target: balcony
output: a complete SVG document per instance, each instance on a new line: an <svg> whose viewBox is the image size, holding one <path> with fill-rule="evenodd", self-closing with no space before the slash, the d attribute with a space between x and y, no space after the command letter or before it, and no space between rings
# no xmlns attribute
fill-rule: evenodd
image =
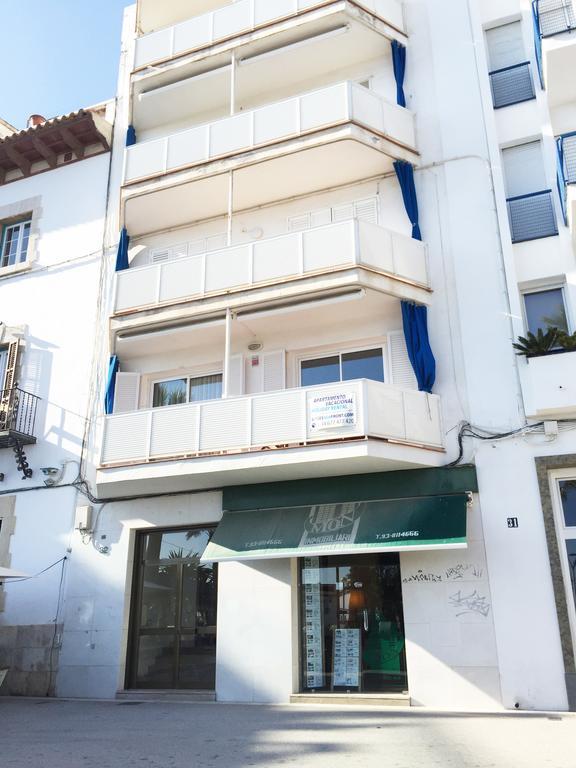
<svg viewBox="0 0 576 768"><path fill-rule="evenodd" d="M414 115L408 110L386 101L367 88L351 82L345 82L233 116L129 147L126 154L124 201L125 223L132 236L189 223L191 210L197 220L223 215L228 212L229 174L234 173L234 212L392 172L394 159L417 162Z"/></svg>
<svg viewBox="0 0 576 768"><path fill-rule="evenodd" d="M561 136L557 138L558 162L558 188L560 196L565 224L570 227L574 241L576 247L576 132L572 132Z"/></svg>
<svg viewBox="0 0 576 768"><path fill-rule="evenodd" d="M531 70L529 61L512 66L489 72L494 108L496 109L521 103L530 100L535 99L535 93Z"/></svg>
<svg viewBox="0 0 576 768"><path fill-rule="evenodd" d="M384 27L384 31L391 37L405 42L402 4L397 0L335 0L331 3L324 0L238 0L233 3L221 3L202 2L197 8L203 10L217 5L222 6L201 15L190 16L190 5L181 3L161 3L149 1L139 3L139 26L144 31L151 28L156 28L136 40L135 66L137 70L220 45L241 36L247 37L256 33L269 34L271 28L282 23L301 24L303 16L314 21L325 19L333 20L336 14L350 11L356 16L369 11Z"/></svg>
<svg viewBox="0 0 576 768"><path fill-rule="evenodd" d="M512 242L519 243L558 235L558 230L552 190L545 190L534 193L508 198L507 203Z"/></svg>
<svg viewBox="0 0 576 768"><path fill-rule="evenodd" d="M36 438L34 434L37 408L40 398L19 388L14 388L0 391L0 448L36 444Z"/></svg>
<svg viewBox="0 0 576 768"><path fill-rule="evenodd" d="M444 459L439 397L424 393L364 379L335 384L270 392L262 394L124 413L105 417L101 463L97 478L98 493L108 496L114 493L141 493L165 490L167 486L182 489L208 488L241 483L262 482L318 475L331 475L440 465Z"/></svg>
<svg viewBox="0 0 576 768"><path fill-rule="evenodd" d="M358 282L358 270L366 270L385 279L381 284L382 290L400 298L428 301L428 283L426 246L419 241L368 222L352 220L263 240L229 247L224 249L127 270L117 273L114 311L118 314L186 302L234 292L298 283L300 291L304 292L309 282L308 290L317 290L317 279L323 276L341 281L349 274L349 282Z"/></svg>
<svg viewBox="0 0 576 768"><path fill-rule="evenodd" d="M541 53L543 72L550 105L555 106L576 100L576 80L573 75L576 68L576 7L573 0L540 0L537 4L539 19L540 40L537 40L537 45Z"/></svg>
<svg viewBox="0 0 576 768"><path fill-rule="evenodd" d="M527 403L530 416L537 418L576 418L576 384L574 373L576 362L576 353L571 352L531 358L528 360L526 381L528 389Z"/></svg>

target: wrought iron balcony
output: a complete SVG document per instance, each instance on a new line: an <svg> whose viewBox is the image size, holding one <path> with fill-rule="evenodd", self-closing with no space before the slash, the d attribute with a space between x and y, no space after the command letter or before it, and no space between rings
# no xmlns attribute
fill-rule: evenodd
<svg viewBox="0 0 576 768"><path fill-rule="evenodd" d="M511 233L513 243L518 243L558 235L558 230L554 205L552 190L545 190L534 193L508 198L507 202Z"/></svg>
<svg viewBox="0 0 576 768"><path fill-rule="evenodd" d="M535 99L535 91L529 62L524 62L519 64L490 72L490 79L494 108L496 109L524 102L530 100Z"/></svg>
<svg viewBox="0 0 576 768"><path fill-rule="evenodd" d="M0 390L0 448L13 447L37 443L34 433L38 402L41 398L16 387L11 389Z"/></svg>

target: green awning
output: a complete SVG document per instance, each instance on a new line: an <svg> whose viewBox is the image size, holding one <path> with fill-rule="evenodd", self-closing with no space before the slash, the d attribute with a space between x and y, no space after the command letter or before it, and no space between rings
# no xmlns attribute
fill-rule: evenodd
<svg viewBox="0 0 576 768"><path fill-rule="evenodd" d="M373 501L353 502L232 512L226 512L201 560L216 562L374 552L466 548L466 524L467 494L454 495Z"/></svg>

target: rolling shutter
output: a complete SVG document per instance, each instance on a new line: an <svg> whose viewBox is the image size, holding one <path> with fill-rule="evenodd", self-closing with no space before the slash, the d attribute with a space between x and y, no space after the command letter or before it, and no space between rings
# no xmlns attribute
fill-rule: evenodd
<svg viewBox="0 0 576 768"><path fill-rule="evenodd" d="M262 363L263 391L267 392L285 389L285 350L278 350L271 352L262 354Z"/></svg>
<svg viewBox="0 0 576 768"><path fill-rule="evenodd" d="M403 331L397 331L388 333L389 351L389 360L391 377L391 384L404 388L418 390L418 385L408 354Z"/></svg>
<svg viewBox="0 0 576 768"><path fill-rule="evenodd" d="M116 381L113 413L123 413L138 410L139 404L140 374L129 372L118 372L116 375Z"/></svg>
<svg viewBox="0 0 576 768"><path fill-rule="evenodd" d="M491 72L507 68L526 61L522 36L521 24L519 21L500 26L487 30L486 37L489 65Z"/></svg>

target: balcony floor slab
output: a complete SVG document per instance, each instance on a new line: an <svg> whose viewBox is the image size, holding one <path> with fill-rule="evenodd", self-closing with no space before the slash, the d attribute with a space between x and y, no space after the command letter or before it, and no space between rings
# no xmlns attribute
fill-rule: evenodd
<svg viewBox="0 0 576 768"><path fill-rule="evenodd" d="M96 472L97 495L108 500L118 496L155 494L178 491L213 489L229 486L319 477L324 477L440 466L446 462L445 451L373 439L368 439L287 449L265 450L227 455L212 456L111 467L102 467Z"/></svg>

